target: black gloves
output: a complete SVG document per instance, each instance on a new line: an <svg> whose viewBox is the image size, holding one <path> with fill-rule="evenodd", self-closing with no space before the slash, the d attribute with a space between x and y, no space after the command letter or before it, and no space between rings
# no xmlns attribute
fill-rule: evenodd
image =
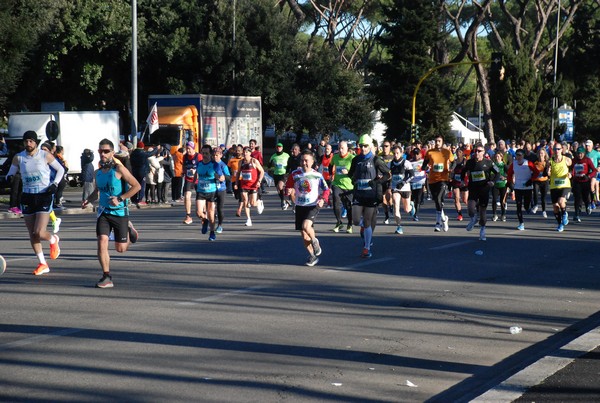
<svg viewBox="0 0 600 403"><path fill-rule="evenodd" d="M528 187L532 185L532 181L530 178L526 183L525 181L525 186Z"/></svg>
<svg viewBox="0 0 600 403"><path fill-rule="evenodd" d="M46 193L48 193L52 194L56 193L57 189L57 185L54 183L53 183L46 189Z"/></svg>

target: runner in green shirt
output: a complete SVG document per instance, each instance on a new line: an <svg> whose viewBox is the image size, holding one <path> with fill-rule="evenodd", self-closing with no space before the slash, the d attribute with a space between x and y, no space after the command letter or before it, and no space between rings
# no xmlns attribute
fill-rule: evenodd
<svg viewBox="0 0 600 403"><path fill-rule="evenodd" d="M328 171L333 175L332 186L334 212L336 219L336 224L332 231L339 232L343 227L341 212L342 205L347 211L347 224L346 233L352 233L352 196L354 187L351 179L348 174L354 155L348 152L348 145L346 141L339 142L339 153L334 154Z"/></svg>
<svg viewBox="0 0 600 403"><path fill-rule="evenodd" d="M268 168L272 173L276 188L280 197L282 210L287 210L290 204L285 198L284 193L284 187L286 179L286 169L290 155L283 151L283 143L277 143L276 148L276 153L272 155L269 161Z"/></svg>

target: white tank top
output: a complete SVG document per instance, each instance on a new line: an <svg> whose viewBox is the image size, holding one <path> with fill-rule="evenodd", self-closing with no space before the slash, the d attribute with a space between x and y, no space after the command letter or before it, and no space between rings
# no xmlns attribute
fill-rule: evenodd
<svg viewBox="0 0 600 403"><path fill-rule="evenodd" d="M30 157L25 150L17 154L19 166L23 184L23 193L41 193L46 190L50 183L50 168L46 160L46 151L38 149L37 153Z"/></svg>
<svg viewBox="0 0 600 403"><path fill-rule="evenodd" d="M532 179L532 173L527 160L524 160L522 165L519 165L516 159L513 164L513 169L515 181L514 187L515 189L524 190L533 189L532 185L527 186L525 183Z"/></svg>

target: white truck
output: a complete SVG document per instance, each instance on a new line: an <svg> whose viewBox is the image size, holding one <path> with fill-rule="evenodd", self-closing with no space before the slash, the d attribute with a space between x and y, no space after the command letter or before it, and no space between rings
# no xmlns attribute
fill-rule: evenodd
<svg viewBox="0 0 600 403"><path fill-rule="evenodd" d="M69 166L68 177L71 185L78 182L81 171L81 163L80 158L84 149L91 149L94 153L94 165L100 160L97 150L99 142L105 138L111 139L118 151L120 138L119 119L119 113L115 111L62 111L58 112L17 112L9 114L8 129L8 134L5 138L13 141L22 139L23 134L29 130L35 131L42 142L57 135L54 141L57 145L64 147L64 156ZM46 130L54 125L58 130L53 134ZM50 120L57 123L49 125Z"/></svg>

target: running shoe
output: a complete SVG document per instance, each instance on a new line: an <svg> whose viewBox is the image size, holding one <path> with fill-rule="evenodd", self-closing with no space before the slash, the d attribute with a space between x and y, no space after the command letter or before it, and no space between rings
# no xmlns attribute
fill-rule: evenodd
<svg viewBox="0 0 600 403"><path fill-rule="evenodd" d="M264 204L263 200L258 200L257 207L257 211L259 215L263 213L264 209Z"/></svg>
<svg viewBox="0 0 600 403"><path fill-rule="evenodd" d="M33 272L33 275L38 276L38 275L42 275L50 272L50 270L47 264L40 263L37 267Z"/></svg>
<svg viewBox="0 0 600 403"><path fill-rule="evenodd" d="M54 260L55 259L56 259L60 256L59 237L58 235L53 235L55 238L55 242L52 244L50 244L50 258Z"/></svg>
<svg viewBox="0 0 600 403"><path fill-rule="evenodd" d="M561 224L559 224L556 230L559 232L563 232L564 230L564 226L561 222Z"/></svg>
<svg viewBox="0 0 600 403"><path fill-rule="evenodd" d="M471 217L469 222L466 227L467 232L468 231L472 231L477 221L477 218L475 217Z"/></svg>
<svg viewBox="0 0 600 403"><path fill-rule="evenodd" d="M62 219L58 217L57 217L53 223L52 224L52 229L54 234L58 233L60 229L60 225L62 221Z"/></svg>
<svg viewBox="0 0 600 403"><path fill-rule="evenodd" d="M22 212L20 208L18 207L14 207L8 210L8 211L14 214L22 214Z"/></svg>
<svg viewBox="0 0 600 403"><path fill-rule="evenodd" d="M535 204L531 210L531 213L534 214L536 214L538 210L538 206L536 205Z"/></svg>
<svg viewBox="0 0 600 403"><path fill-rule="evenodd" d="M442 227L444 232L447 232L449 229L449 223L448 225L449 220L448 216L444 215L442 219Z"/></svg>
<svg viewBox="0 0 600 403"><path fill-rule="evenodd" d="M363 248L361 255L362 258L368 258L372 257L372 254L370 250L365 248Z"/></svg>
<svg viewBox="0 0 600 403"><path fill-rule="evenodd" d="M565 212L562 217L562 221L561 222L563 226L567 226L569 222L568 215L569 214Z"/></svg>
<svg viewBox="0 0 600 403"><path fill-rule="evenodd" d="M344 208L342 208L341 215L342 218L346 218L347 216L347 210Z"/></svg>
<svg viewBox="0 0 600 403"><path fill-rule="evenodd" d="M485 226L482 226L480 229L480 231L479 240L484 241L486 241L486 235Z"/></svg>
<svg viewBox="0 0 600 403"><path fill-rule="evenodd" d="M348 227L347 225L346 231L348 234L352 234L353 232L353 228L350 224Z"/></svg>
<svg viewBox="0 0 600 403"><path fill-rule="evenodd" d="M441 232L442 228L442 225L440 223L436 223L434 229L435 232Z"/></svg>
<svg viewBox="0 0 600 403"><path fill-rule="evenodd" d="M395 231L396 234L403 234L403 230L402 226L397 226L396 230Z"/></svg>
<svg viewBox="0 0 600 403"><path fill-rule="evenodd" d="M547 214L546 211L543 211L542 214L543 218L547 218Z"/></svg>
<svg viewBox="0 0 600 403"><path fill-rule="evenodd" d="M208 232L208 228L209 222L207 219L203 219L202 222L202 227L201 232L202 234L206 234Z"/></svg>
<svg viewBox="0 0 600 403"><path fill-rule="evenodd" d="M597 209L596 208L596 204L595 202L591 202L589 206L591 210Z"/></svg>
<svg viewBox="0 0 600 403"><path fill-rule="evenodd" d="M193 218L192 220L191 216L187 215L185 219L184 218L183 223L189 225L193 223Z"/></svg>
<svg viewBox="0 0 600 403"><path fill-rule="evenodd" d="M389 222L389 217L387 217L386 219L385 217L384 224L387 225L388 225L390 221Z"/></svg>
<svg viewBox="0 0 600 403"><path fill-rule="evenodd" d="M581 223L581 220L579 216L575 216L574 219L575 222L580 223Z"/></svg>
<svg viewBox="0 0 600 403"><path fill-rule="evenodd" d="M209 235L209 236L208 240L210 241L214 241L216 240L216 236L215 231L211 231Z"/></svg>
<svg viewBox="0 0 600 403"><path fill-rule="evenodd" d="M410 202L411 209L409 214L414 217L415 217L416 212L415 205L413 201Z"/></svg>
<svg viewBox="0 0 600 403"><path fill-rule="evenodd" d="M305 264L310 267L314 266L319 262L319 258L317 256L311 255L310 255L307 260Z"/></svg>
<svg viewBox="0 0 600 403"><path fill-rule="evenodd" d="M215 231L218 235L219 234L223 232L223 230L222 226L219 225L219 227L218 225Z"/></svg>
<svg viewBox="0 0 600 403"><path fill-rule="evenodd" d="M96 288L111 288L114 286L112 281L112 277L108 274L103 274L102 278L96 283Z"/></svg>
<svg viewBox="0 0 600 403"><path fill-rule="evenodd" d="M587 215L591 215L592 211L591 213L591 209L588 205L586 208L586 213Z"/></svg>
<svg viewBox="0 0 600 403"><path fill-rule="evenodd" d="M337 233L343 228L343 224L341 223L337 224L336 224L333 229L333 232Z"/></svg>
<svg viewBox="0 0 600 403"><path fill-rule="evenodd" d="M518 230L522 231L525 230L525 228L524 223L520 223L517 227L517 231Z"/></svg>
<svg viewBox="0 0 600 403"><path fill-rule="evenodd" d="M128 226L128 231L130 242L133 244L137 242L138 238L138 232L134 227L131 221L129 221Z"/></svg>
<svg viewBox="0 0 600 403"><path fill-rule="evenodd" d="M250 218L248 218L245 224L245 226L250 226L248 227L252 226L252 222Z"/></svg>
<svg viewBox="0 0 600 403"><path fill-rule="evenodd" d="M312 245L315 257L316 256L320 256L322 252L319 241L316 237L312 241Z"/></svg>
<svg viewBox="0 0 600 403"><path fill-rule="evenodd" d="M503 214L501 216L501 221L506 222L507 218L506 220L506 216L507 215ZM546 217L545 212L543 212L543 216Z"/></svg>
<svg viewBox="0 0 600 403"><path fill-rule="evenodd" d="M494 222L498 221L498 215L494 214L492 219Z"/></svg>
<svg viewBox="0 0 600 403"><path fill-rule="evenodd" d="M419 217L416 215L413 216L413 221L418 222L419 222Z"/></svg>
<svg viewBox="0 0 600 403"><path fill-rule="evenodd" d="M460 212L457 217L457 221L463 221L463 216Z"/></svg>

